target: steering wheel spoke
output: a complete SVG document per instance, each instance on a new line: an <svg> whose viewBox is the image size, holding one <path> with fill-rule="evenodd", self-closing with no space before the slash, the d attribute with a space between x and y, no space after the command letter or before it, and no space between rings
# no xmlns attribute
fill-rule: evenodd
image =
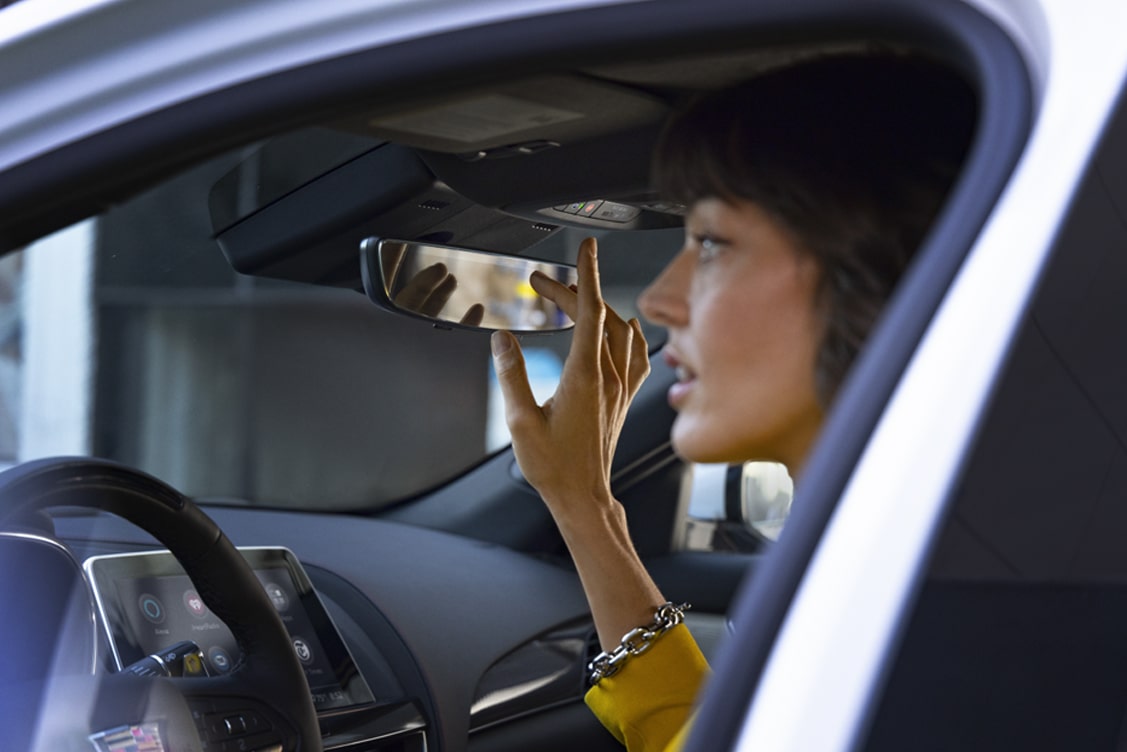
<svg viewBox="0 0 1127 752"><path fill-rule="evenodd" d="M180 690L186 701L204 752L239 752L292 749L296 744L295 732L287 721L267 705L247 695L219 695L209 692L200 692L193 685L208 680L180 679Z"/></svg>

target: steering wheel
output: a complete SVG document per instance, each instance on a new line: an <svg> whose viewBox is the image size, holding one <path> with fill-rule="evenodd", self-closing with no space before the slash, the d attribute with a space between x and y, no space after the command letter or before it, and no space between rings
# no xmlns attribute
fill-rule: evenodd
<svg viewBox="0 0 1127 752"><path fill-rule="evenodd" d="M111 512L149 532L177 558L208 607L229 626L243 655L227 674L216 677L183 678L143 677L124 673L52 681L39 708L39 729L54 722L72 726L69 731L86 737L112 730L142 733L158 730L164 750L210 751L223 749L320 751L323 744L308 684L286 629L256 575L212 519L188 498L154 477L115 462L83 457L66 457L32 461L0 473L0 531L41 510L59 506L82 507ZM223 741L231 718L235 724L253 718L253 733L238 729L240 742ZM88 708L86 718L75 718L75 709Z"/></svg>

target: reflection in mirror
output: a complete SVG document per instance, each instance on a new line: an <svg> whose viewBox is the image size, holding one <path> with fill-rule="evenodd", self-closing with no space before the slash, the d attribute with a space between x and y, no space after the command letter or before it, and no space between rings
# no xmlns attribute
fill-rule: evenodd
<svg viewBox="0 0 1127 752"><path fill-rule="evenodd" d="M573 266L484 251L408 241L368 238L361 243L361 257L364 287L369 298L382 307L450 325L489 330L504 329L516 332L548 332L570 328L574 324L553 302L536 294L529 281L532 272L538 271L565 285L577 284L577 272Z"/></svg>

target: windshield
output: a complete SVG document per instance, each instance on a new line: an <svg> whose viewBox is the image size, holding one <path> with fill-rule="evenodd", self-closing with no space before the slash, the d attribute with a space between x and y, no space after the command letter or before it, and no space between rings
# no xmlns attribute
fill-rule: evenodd
<svg viewBox="0 0 1127 752"><path fill-rule="evenodd" d="M371 510L405 499L456 476L507 444L508 439L489 355L487 333L442 330L379 310L356 290L243 275L233 270L216 242L213 188L232 178L232 168L265 151L258 145L235 151L179 175L133 199L0 260L0 305L4 306L0 364L0 459L7 464L53 455L92 455L118 460L150 472L190 495L214 502L311 509ZM629 233L592 233L562 228L526 251L530 256L573 262L580 238L599 236L604 293L623 315L634 316L634 297L680 245L680 229ZM363 138L319 132L275 139L269 152L276 168L226 220L232 221L370 147ZM552 392L570 341L570 333L528 335L524 339L530 376L541 400ZM660 331L646 330L651 346L659 344Z"/></svg>

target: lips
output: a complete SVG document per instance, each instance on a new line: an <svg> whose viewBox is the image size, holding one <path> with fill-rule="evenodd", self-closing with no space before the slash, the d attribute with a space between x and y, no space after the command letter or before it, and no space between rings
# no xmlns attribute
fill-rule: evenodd
<svg viewBox="0 0 1127 752"><path fill-rule="evenodd" d="M667 347L663 352L663 359L674 371L677 381L669 388L667 396L670 405L675 409L679 409L688 398L696 379L696 373L681 361L676 352Z"/></svg>

